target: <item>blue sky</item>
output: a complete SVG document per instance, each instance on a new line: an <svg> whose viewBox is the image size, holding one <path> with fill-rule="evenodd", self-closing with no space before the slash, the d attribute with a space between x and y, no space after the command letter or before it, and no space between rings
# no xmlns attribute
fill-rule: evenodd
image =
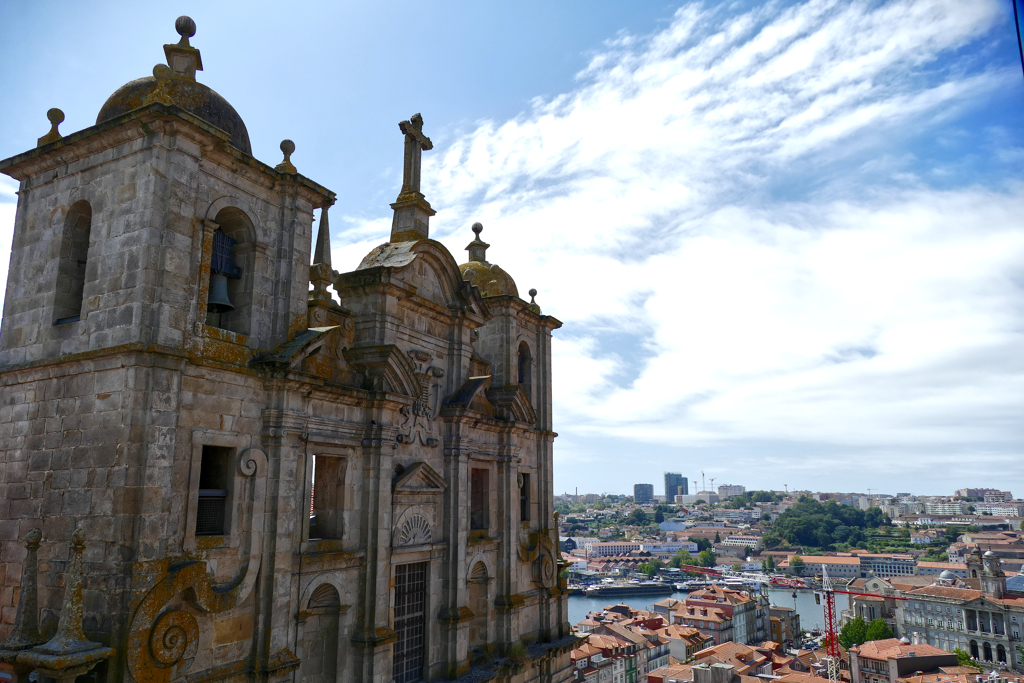
<svg viewBox="0 0 1024 683"><path fill-rule="evenodd" d="M758 488L946 492L961 486L1007 487L1024 496L1024 225L1024 89L1008 0L914 0L883 2L813 1L770 3L295 3L180 3L173 7L117 3L6 3L0 24L1 158L29 149L47 129L45 110L56 105L66 112L65 133L87 127L110 92L161 62L178 13L194 17L205 69L198 77L230 100L246 121L256 157L277 164L281 138L295 140L298 170L339 193L332 223L335 268L350 269L389 233L389 207L400 186L401 140L396 123L419 111L436 148L425 155L424 190L437 212L432 232L462 261L472 221L483 221L490 257L515 276L521 293L536 286L543 309L565 322L555 344L556 490L627 492L638 481L660 484L665 469ZM14 183L0 178L0 249L7 251L14 214Z"/></svg>

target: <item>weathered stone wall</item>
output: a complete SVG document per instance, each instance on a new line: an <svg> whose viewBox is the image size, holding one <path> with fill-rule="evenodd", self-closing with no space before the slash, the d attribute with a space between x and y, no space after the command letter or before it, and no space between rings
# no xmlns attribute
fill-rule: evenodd
<svg viewBox="0 0 1024 683"><path fill-rule="evenodd" d="M551 332L560 324L515 296L481 297L442 245L425 238L383 246L334 283L344 308L326 306L332 324L307 330L312 211L333 201L333 195L300 176L272 169L223 143L224 134L164 106L153 106L0 164L22 182L7 301L0 336L0 640L13 625L28 530L41 527L39 604L45 631L51 632L66 596L62 581L73 530L84 531L83 602L86 635L118 652L96 670L99 681L171 681L187 674L209 680L390 681L395 639L395 574L399 565L426 562L425 673L429 678L457 676L527 644L523 662L506 661L495 675L506 681L562 681L569 665L564 594L557 576L557 530L552 518ZM237 241L244 277L232 285L240 311L220 319L207 315L213 233L220 227ZM227 519L224 535L196 535L203 446L215 448L227 458ZM52 324L70 308L74 288L61 286L61 259L70 258L66 226L82 200L90 204L90 226L81 320ZM487 471L487 528L470 529L472 469ZM529 386L518 386L519 347L526 343L531 360ZM523 477L530 479L528 519L520 516ZM314 460L320 462L320 504L313 501ZM309 509L325 506L320 527L311 527ZM488 378L470 369L487 366Z"/></svg>

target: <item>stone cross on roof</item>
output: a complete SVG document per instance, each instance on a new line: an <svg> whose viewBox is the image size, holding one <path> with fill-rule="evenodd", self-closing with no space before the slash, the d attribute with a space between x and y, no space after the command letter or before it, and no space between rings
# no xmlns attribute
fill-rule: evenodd
<svg viewBox="0 0 1024 683"><path fill-rule="evenodd" d="M421 114L417 113L408 120L399 123L400 129L405 136L403 184L401 194L409 192L420 193L421 158L422 151L432 149L432 141L422 133L423 120Z"/></svg>

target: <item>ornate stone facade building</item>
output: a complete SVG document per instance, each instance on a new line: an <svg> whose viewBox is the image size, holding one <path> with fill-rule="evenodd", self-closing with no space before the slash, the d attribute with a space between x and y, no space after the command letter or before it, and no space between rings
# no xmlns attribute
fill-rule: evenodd
<svg viewBox="0 0 1024 683"><path fill-rule="evenodd" d="M33 669L66 681L90 669L95 681L415 681L466 676L474 680L559 682L572 676L566 590L561 581L552 489L551 335L560 323L520 296L514 280L488 259L478 224L463 266L428 233L433 210L420 190L420 154L431 147L418 114L399 124L405 140L404 184L395 203L391 237L348 273L331 267L328 211L336 195L297 171L285 140L283 162L273 167L253 158L244 122L226 100L194 78L203 67L191 18L178 19L179 42L164 46L167 63L111 94L92 127L62 136L58 109L48 113L54 127L34 149L0 162L0 170L21 182L0 343L0 666L24 680Z"/></svg>

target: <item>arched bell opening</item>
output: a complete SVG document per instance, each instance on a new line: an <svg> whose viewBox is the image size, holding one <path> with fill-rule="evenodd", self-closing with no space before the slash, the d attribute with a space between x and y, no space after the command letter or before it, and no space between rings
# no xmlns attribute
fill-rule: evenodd
<svg viewBox="0 0 1024 683"><path fill-rule="evenodd" d="M235 207L225 207L218 212L214 220L218 227L214 234L211 258L209 287L207 301L207 324L239 334L250 335L252 330L253 289L255 258L255 232L252 222L242 210Z"/></svg>
<svg viewBox="0 0 1024 683"><path fill-rule="evenodd" d="M71 206L65 218L61 240L53 320L55 326L80 320L83 314L84 290L86 281L88 253L91 231L92 208L86 200L80 200Z"/></svg>

